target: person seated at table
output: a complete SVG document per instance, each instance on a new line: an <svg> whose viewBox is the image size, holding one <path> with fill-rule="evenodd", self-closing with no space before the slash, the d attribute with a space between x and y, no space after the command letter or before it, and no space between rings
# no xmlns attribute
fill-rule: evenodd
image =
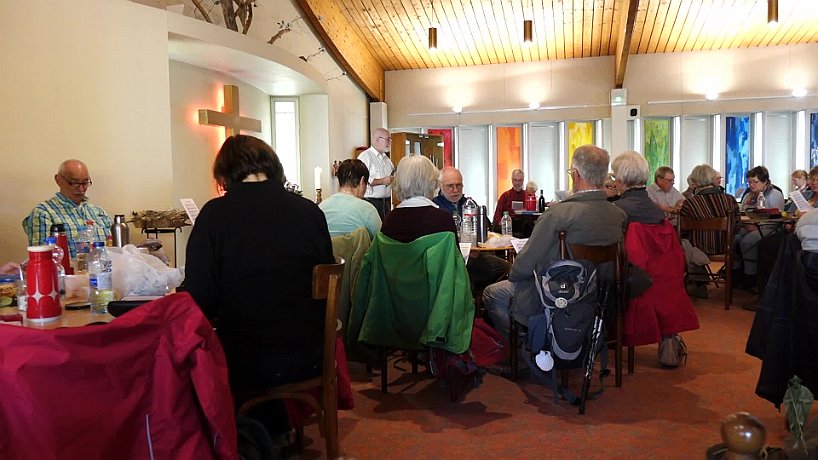
<svg viewBox="0 0 818 460"><path fill-rule="evenodd" d="M504 212L508 212L510 216L514 216L512 205L513 200L524 204L526 192L523 188L524 180L524 173L521 169L516 169L511 173L512 188L506 191L499 197L495 211L493 221L493 227L498 233L500 229L500 222Z"/></svg>
<svg viewBox="0 0 818 460"><path fill-rule="evenodd" d="M627 214L627 227L624 246L628 260L633 264L630 272L633 276L637 267L647 273L653 282L642 294L630 296L625 312L624 331L624 345L632 346L652 344L675 334L690 330L698 329L699 325L696 313L683 287L684 269L682 263L684 254L673 227L665 217L665 213L651 201L646 192L646 184L649 173L648 163L642 155L634 151L627 151L616 157L611 164L618 188L623 191L621 198L614 203Z"/></svg>
<svg viewBox="0 0 818 460"><path fill-rule="evenodd" d="M762 231L769 233L774 231L775 224L744 224L735 237L734 246L738 252L734 262L734 269L740 269L736 274L740 280L737 286L741 289L749 290L756 286L757 265L758 257L758 245L763 236ZM748 183L748 190L739 206L741 211L753 210L760 206L759 197L764 196L763 204L765 208L783 210L785 202L782 192L773 186L769 179L769 173L766 167L758 166L749 170L746 176Z"/></svg>
<svg viewBox="0 0 818 460"><path fill-rule="evenodd" d="M604 190L606 194L607 201L612 202L619 200L621 196L620 193L621 193L617 186L616 178L611 174L605 179L604 186Z"/></svg>
<svg viewBox="0 0 818 460"><path fill-rule="evenodd" d="M320 202L319 207L324 213L331 236L337 236L349 234L356 229L362 227L366 228L371 240L380 229L382 224L376 208L370 203L362 199L367 187L369 176L369 172L364 163L356 159L348 159L341 162L337 169L336 175L339 185L339 192Z"/></svg>
<svg viewBox="0 0 818 460"><path fill-rule="evenodd" d="M484 252L472 251L467 261L467 268L472 286L472 293L479 294L485 286L497 281L508 272L509 266L508 262L494 255ZM432 201L443 210L452 214L457 213L462 221L462 208L468 198L464 194L462 173L455 167L444 167L440 174L440 191Z"/></svg>
<svg viewBox="0 0 818 460"><path fill-rule="evenodd" d="M676 225L678 213L679 209L685 198L674 186L675 182L675 174L672 168L665 166L661 166L654 172L654 183L646 188L648 195L655 205L665 212L667 217L673 225Z"/></svg>
<svg viewBox="0 0 818 460"><path fill-rule="evenodd" d="M798 190L802 195L810 206L814 208L818 207L818 166L811 168L809 174L802 170L797 170L792 174L794 190ZM798 209L794 201L788 200L783 211L790 212L796 212ZM804 172L806 176L806 180L801 185L800 176L801 178L800 172Z"/></svg>
<svg viewBox="0 0 818 460"><path fill-rule="evenodd" d="M86 194L92 182L87 166L80 160L70 159L62 162L53 178L60 189L55 196L38 204L22 222L22 226L28 237L29 245L44 245L46 237L50 236L50 228L52 224L63 223L66 228L69 252L68 257L76 258L76 244L75 239L80 230L85 230L88 219L94 221L97 241L105 242L111 234L110 228L113 222L102 207L90 203Z"/></svg>
<svg viewBox="0 0 818 460"><path fill-rule="evenodd" d="M234 135L225 140L214 161L213 177L225 191L225 195L210 200L203 206L189 237L187 252L185 287L207 317L217 322L217 331L227 358L230 383L238 408L243 401L242 394L321 375L324 314L323 302L312 300L312 272L315 265L334 263L333 250L324 214L313 202L284 189L284 172L277 155L264 141L245 135ZM280 400L262 404L249 415L263 423L271 435L280 435L289 431L284 404Z"/></svg>
<svg viewBox="0 0 818 460"><path fill-rule="evenodd" d="M537 196L538 189L538 185L533 181L529 181L526 185L525 190L526 194L531 195Z"/></svg>
<svg viewBox="0 0 818 460"><path fill-rule="evenodd" d="M402 158L395 173L395 187L400 203L384 220L381 232L390 238L404 243L411 242L420 237L435 233L449 231L456 234L456 227L451 213L444 211L432 199L438 189L440 172L427 157L415 155Z"/></svg>
<svg viewBox="0 0 818 460"><path fill-rule="evenodd" d="M685 198L686 199L691 197L695 193L695 189L696 187L691 175L689 175L686 181L688 186L686 190L682 192L682 194Z"/></svg>
<svg viewBox="0 0 818 460"><path fill-rule="evenodd" d="M515 321L527 326L529 317L542 310L533 275L535 265L559 258L559 245L558 234L560 230L566 230L568 244L609 245L622 241L625 228L626 215L622 210L607 201L602 189L605 178L608 174L609 156L607 151L592 145L582 145L574 151L570 170L574 193L564 201L554 204L537 220L530 238L515 259L508 279L490 285L484 290L483 301L495 328L508 339L510 331L509 311L512 296L514 300L513 316Z"/></svg>
<svg viewBox="0 0 818 460"><path fill-rule="evenodd" d="M707 164L702 164L693 168L690 177L695 189L694 194L683 202L679 214L695 220L702 220L730 216L735 220L734 227L738 231L740 220L738 205L734 197L725 193L724 189L719 184L722 175ZM691 247L686 249L686 258L690 272L704 272L704 265L710 262L700 257L699 251L705 254L721 254L725 253L724 240L719 232L711 231L695 231L682 236L691 243ZM696 287L687 292L696 297L707 298L706 283L697 283Z"/></svg>
<svg viewBox="0 0 818 460"><path fill-rule="evenodd" d="M801 259L804 266L807 277L814 290L818 293L818 210L813 209L801 216L796 226L795 232L801 243L802 252Z"/></svg>

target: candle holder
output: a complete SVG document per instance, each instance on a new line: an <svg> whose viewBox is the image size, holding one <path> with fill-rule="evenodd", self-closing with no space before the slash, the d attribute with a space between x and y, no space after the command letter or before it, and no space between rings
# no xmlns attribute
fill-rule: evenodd
<svg viewBox="0 0 818 460"><path fill-rule="evenodd" d="M317 188L316 191L316 198L315 202L316 204L320 204L322 201L322 190L321 188Z"/></svg>

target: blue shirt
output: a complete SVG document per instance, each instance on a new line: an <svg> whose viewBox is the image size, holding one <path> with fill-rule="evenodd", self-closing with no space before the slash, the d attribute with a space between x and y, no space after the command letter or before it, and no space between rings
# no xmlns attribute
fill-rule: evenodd
<svg viewBox="0 0 818 460"><path fill-rule="evenodd" d="M381 228L382 222L375 207L370 203L347 193L339 192L320 202L319 207L324 213L331 236L339 236L348 234L360 227L366 228L371 240Z"/></svg>

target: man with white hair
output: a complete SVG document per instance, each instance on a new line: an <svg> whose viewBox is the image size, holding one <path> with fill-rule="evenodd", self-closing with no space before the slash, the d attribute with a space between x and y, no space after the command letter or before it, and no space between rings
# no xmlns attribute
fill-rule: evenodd
<svg viewBox="0 0 818 460"><path fill-rule="evenodd" d="M382 222L391 209L392 180L395 167L387 153L391 150L391 144L392 140L389 131L383 128L378 128L372 131L371 140L371 146L359 155L358 159L365 164L369 172L369 178L366 190L363 198L375 206Z"/></svg>
<svg viewBox="0 0 818 460"><path fill-rule="evenodd" d="M601 190L608 174L609 156L607 151L592 145L582 145L574 151L570 171L573 182L573 194L565 200L554 204L537 221L528 241L515 259L508 279L491 285L484 290L483 301L496 329L508 338L510 328L509 317L510 299L514 297L514 320L526 325L530 316L539 312L541 308L533 274L536 264L559 258L559 230L567 231L567 243L606 246L622 241L626 223L626 214L607 200L605 192Z"/></svg>
<svg viewBox="0 0 818 460"><path fill-rule="evenodd" d="M500 221L503 215L503 212L509 212L510 217L514 215L512 208L512 202L515 201L524 202L526 193L523 187L524 183L524 173L521 169L516 169L511 173L512 188L506 191L499 197L494 215L493 224L496 230L500 228Z"/></svg>

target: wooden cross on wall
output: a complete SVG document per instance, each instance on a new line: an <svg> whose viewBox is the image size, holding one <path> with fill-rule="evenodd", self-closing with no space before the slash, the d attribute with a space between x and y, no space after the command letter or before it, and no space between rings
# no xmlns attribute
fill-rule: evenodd
<svg viewBox="0 0 818 460"><path fill-rule="evenodd" d="M199 125L222 126L225 128L225 135L228 137L238 134L243 130L258 132L262 132L260 120L240 116L239 99L239 90L237 86L233 85L224 85L224 103L223 112L207 109L198 109Z"/></svg>

